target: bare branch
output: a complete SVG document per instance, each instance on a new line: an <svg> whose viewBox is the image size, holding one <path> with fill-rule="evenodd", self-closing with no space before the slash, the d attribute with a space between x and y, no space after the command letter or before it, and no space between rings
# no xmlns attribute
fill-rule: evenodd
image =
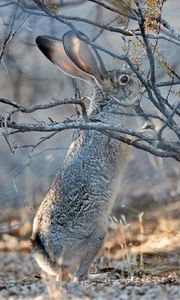
<svg viewBox="0 0 180 300"><path fill-rule="evenodd" d="M148 113L143 111L140 105L139 99L139 107L136 107L137 116L153 124L154 119L159 121L159 130L154 131L155 136L150 136L145 132L134 130L121 126L113 126L112 124L97 122L88 119L85 102L85 98L81 98L77 89L75 99L52 99L51 103L43 104L35 104L30 107L26 107L16 102L4 98L0 98L0 102L14 108L6 117L0 115L0 127L9 129L5 135L6 140L8 141L7 136L20 132L36 131L45 132L51 132L51 134L41 139L35 146L36 147L62 130L71 129L96 130L128 144L158 156L173 157L179 161L179 141L171 142L167 140L163 140L163 134L166 129L171 130L179 139L180 135L180 130L177 121L177 116L180 116L179 103L175 107L170 98L172 87L180 84L180 76L172 69L175 80L161 82L157 83L156 70L157 53L154 53L150 39L155 40L155 46L158 52L158 41L161 39L178 46L180 45L179 32L175 29L166 21L160 17L157 21L159 30L154 34L146 32L144 11L140 6L139 1L135 1L137 5L137 9L130 8L126 11L121 7L109 1L93 0L88 0L106 9L115 12L117 17L121 14L138 22L140 30L131 30L127 28L111 26L112 21L106 24L102 24L82 17L61 15L50 10L43 0L34 0L34 4L21 1L16 2L12 1L4 2L1 6L12 5L16 5L9 31L1 50L1 58L3 57L4 49L16 32L13 30L16 14L17 7L24 11L34 15L48 17L53 19L65 25L69 28L74 31L79 38L94 48L107 54L111 57L125 62L136 75L146 90L147 101L150 101L156 109L156 113ZM80 32L73 23L78 22L86 23L101 29L100 33L103 31L109 31L114 33L118 33L126 37L132 37L130 41L138 41L143 54L144 48L146 53L143 57L147 58L150 66L150 81L139 65L135 62L130 52L122 55L99 44L95 41L99 35L95 34L96 38L92 41ZM44 122L26 123L19 123L11 119L16 112L31 114L36 111L52 108L63 104L69 104L80 105L83 118L81 117L75 121L68 119L61 123L52 122L48 124ZM164 98L159 87L170 86L167 97ZM165 35L160 33L160 24L170 31L172 36ZM127 114L127 116L135 117L135 114ZM123 5L127 5L125 1L122 1ZM61 5L56 6L61 8Z"/></svg>
<svg viewBox="0 0 180 300"><path fill-rule="evenodd" d="M19 111L23 113L31 113L36 111L41 110L52 108L60 105L73 104L80 105L82 110L82 114L85 120L88 120L87 112L86 111L86 107L84 102L85 98L84 97L80 99L75 99L69 98L71 99L65 99L61 100L53 99L53 101L47 104L36 104L28 108L25 107L20 105L16 102L12 100L4 99L6 98L0 98L0 102L3 103L7 104L16 108L18 108L17 109L11 112L10 115L10 116L15 113Z"/></svg>
<svg viewBox="0 0 180 300"><path fill-rule="evenodd" d="M169 122L172 118L180 106L180 103L177 103L177 104L174 108L170 115L169 116L169 117L166 121L165 123L161 128L158 133L158 137L161 141L162 139L162 134L165 129L168 125Z"/></svg>
<svg viewBox="0 0 180 300"><path fill-rule="evenodd" d="M3 98L0 98L0 102L6 104L7 104L14 107L18 109L22 106L20 105L16 102L15 101Z"/></svg>
<svg viewBox="0 0 180 300"><path fill-rule="evenodd" d="M1 62L5 49L8 44L15 34L16 33L12 34L12 32L14 25L15 21L18 8L18 7L20 0L18 0L18 2L16 4L15 9L13 14L11 23L10 28L10 29L4 42L1 48L0 53L0 62Z"/></svg>
<svg viewBox="0 0 180 300"><path fill-rule="evenodd" d="M127 17L131 19L138 20L138 16L137 12L133 9L129 9L128 13L124 11L121 9L116 8L112 5L109 5L102 1L98 0L88 0L89 2L93 2L101 6L106 9L114 12L120 15ZM124 5L125 7L126 3L126 1Z"/></svg>
<svg viewBox="0 0 180 300"><path fill-rule="evenodd" d="M5 126L10 129L15 129L20 132L37 131L43 132L60 131L67 129L77 129L92 130L96 130L102 132L112 132L112 137L115 138L126 141L131 145L135 145L141 149L145 150L146 149L150 149L146 151L153 153L154 155L158 155L166 157L173 157L179 160L178 156L179 149L178 145L171 143L165 142L156 144L153 146L154 138L150 137L144 132L140 132L127 128L123 126L116 126L111 124L107 124L99 122L87 121L89 122L83 122L82 120L72 121L69 120L62 123L55 123L47 124L43 122L39 122L38 124L18 123L13 121L7 120L5 121L1 116L0 121L0 128ZM134 139L129 140L124 138L124 134L127 134L133 137L137 137L139 141L145 141L151 144L150 148L146 147L145 145L138 142L134 144ZM115 137L114 131L116 133L124 133L121 137L119 135ZM160 146L160 149L156 148Z"/></svg>
<svg viewBox="0 0 180 300"><path fill-rule="evenodd" d="M164 27L170 31L173 36L179 40L180 40L180 32L166 21L166 20L161 17L160 16L159 21Z"/></svg>
<svg viewBox="0 0 180 300"><path fill-rule="evenodd" d="M53 133L45 137L42 137L38 143L32 147L32 151L34 151L35 147L36 148L41 144L47 140L51 138L57 134L59 132L57 131L58 132L53 132Z"/></svg>

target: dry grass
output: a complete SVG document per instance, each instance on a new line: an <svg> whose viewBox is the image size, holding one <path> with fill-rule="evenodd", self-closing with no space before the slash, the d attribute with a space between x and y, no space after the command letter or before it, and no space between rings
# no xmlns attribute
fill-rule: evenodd
<svg viewBox="0 0 180 300"><path fill-rule="evenodd" d="M138 213L137 216L132 218L131 214L119 214L119 217L112 217L110 222L108 234L106 239L98 267L101 272L108 271L115 269L120 279L114 281L97 283L93 283L57 282L52 278L45 277L40 272L39 268L34 261L31 256L28 239L31 233L31 221L28 219L30 212L23 210L20 216L14 216L9 214L8 218L4 218L4 223L1 223L1 229L5 232L1 234L0 245L0 299L11 297L10 299L39 299L101 299L104 297L107 299L124 299L123 297L130 299L152 299L153 296L157 299L178 299L180 271L180 217L180 203L178 198L159 209L147 210L144 208L144 213ZM26 220L20 227L15 226L20 220ZM5 230L13 226L13 231ZM96 270L95 266L92 270Z"/></svg>

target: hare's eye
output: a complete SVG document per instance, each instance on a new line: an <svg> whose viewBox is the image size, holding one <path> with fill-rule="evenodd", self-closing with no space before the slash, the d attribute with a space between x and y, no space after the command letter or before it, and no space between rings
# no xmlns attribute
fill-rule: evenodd
<svg viewBox="0 0 180 300"><path fill-rule="evenodd" d="M121 85L125 85L129 82L130 78L130 76L126 74L121 74L119 77L119 82Z"/></svg>

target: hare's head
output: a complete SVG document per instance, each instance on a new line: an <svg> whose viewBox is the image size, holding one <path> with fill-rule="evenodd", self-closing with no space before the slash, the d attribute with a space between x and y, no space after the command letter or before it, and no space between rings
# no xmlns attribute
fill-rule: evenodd
<svg viewBox="0 0 180 300"><path fill-rule="evenodd" d="M129 69L125 71L121 70L106 71L104 64L97 50L88 44L89 40L85 35L79 32L78 37L73 31L68 31L63 36L62 41L48 36L37 36L36 42L39 48L48 59L59 67L63 72L72 77L79 78L88 82L94 82L97 87L110 98L121 105L126 106L133 105L141 92L141 86L139 80L135 77Z"/></svg>

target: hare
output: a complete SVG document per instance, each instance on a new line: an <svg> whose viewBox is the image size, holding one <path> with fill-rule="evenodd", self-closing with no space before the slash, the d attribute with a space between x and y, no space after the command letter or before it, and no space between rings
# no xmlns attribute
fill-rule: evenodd
<svg viewBox="0 0 180 300"><path fill-rule="evenodd" d="M87 279L90 266L102 247L108 225L108 219L112 206L117 194L123 168L128 158L128 145L112 138L105 133L94 130L77 130L67 153L61 172L57 174L56 179L40 205L34 219L31 241L33 254L40 267L46 272L53 275L72 273L76 275L79 280ZM88 118L92 121L106 122L113 125L126 124L126 118L125 113L131 111L140 94L140 81L129 71L116 70L106 71L100 56L95 49L79 38L71 30L64 34L62 41L46 36L37 37L36 42L39 48L47 58L55 64L64 72L70 76L93 82L94 95L90 102L88 110Z"/></svg>

